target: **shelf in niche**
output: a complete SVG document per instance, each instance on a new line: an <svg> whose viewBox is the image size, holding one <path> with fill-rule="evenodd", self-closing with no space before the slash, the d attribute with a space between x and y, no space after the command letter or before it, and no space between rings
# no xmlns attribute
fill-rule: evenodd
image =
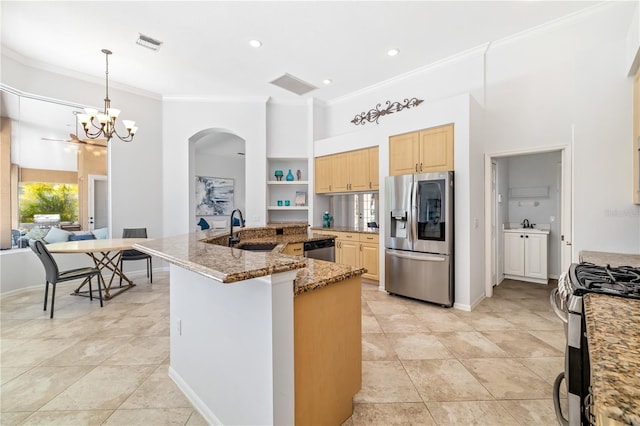
<svg viewBox="0 0 640 426"><path fill-rule="evenodd" d="M297 210L301 211L308 210L308 206L267 206L268 210Z"/></svg>
<svg viewBox="0 0 640 426"><path fill-rule="evenodd" d="M509 188L509 198L549 198L549 186L541 186L539 187L515 187Z"/></svg>
<svg viewBox="0 0 640 426"><path fill-rule="evenodd" d="M269 185L307 185L310 183L309 182L305 180L295 181L286 181L282 180L284 181L267 181L268 186Z"/></svg>

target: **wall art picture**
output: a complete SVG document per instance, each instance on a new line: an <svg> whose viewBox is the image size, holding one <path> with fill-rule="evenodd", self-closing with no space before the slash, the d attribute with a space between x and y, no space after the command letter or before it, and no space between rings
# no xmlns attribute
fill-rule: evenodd
<svg viewBox="0 0 640 426"><path fill-rule="evenodd" d="M196 200L196 216L213 216L230 215L234 207L234 180L230 178L224 178L196 176L195 192Z"/></svg>

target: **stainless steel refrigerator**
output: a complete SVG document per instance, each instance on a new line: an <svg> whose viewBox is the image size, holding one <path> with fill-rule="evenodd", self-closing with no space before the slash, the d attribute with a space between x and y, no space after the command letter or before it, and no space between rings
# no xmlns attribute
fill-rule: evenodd
<svg viewBox="0 0 640 426"><path fill-rule="evenodd" d="M387 292L439 304L450 308L454 302L454 239L453 172L431 173L385 177L385 288Z"/></svg>

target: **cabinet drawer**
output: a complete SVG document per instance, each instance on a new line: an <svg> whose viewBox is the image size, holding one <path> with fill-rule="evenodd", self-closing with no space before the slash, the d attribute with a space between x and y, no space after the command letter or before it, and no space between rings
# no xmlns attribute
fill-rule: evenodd
<svg viewBox="0 0 640 426"><path fill-rule="evenodd" d="M359 236L359 241L361 242L374 243L378 244L379 242L379 235L377 234L365 233L361 233Z"/></svg>
<svg viewBox="0 0 640 426"><path fill-rule="evenodd" d="M339 237L338 238L343 240L350 241L359 241L359 233L351 232L341 232Z"/></svg>

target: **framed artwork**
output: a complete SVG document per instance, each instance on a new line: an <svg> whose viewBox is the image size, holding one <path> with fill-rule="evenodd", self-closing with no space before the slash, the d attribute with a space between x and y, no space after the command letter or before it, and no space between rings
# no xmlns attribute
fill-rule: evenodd
<svg viewBox="0 0 640 426"><path fill-rule="evenodd" d="M234 208L234 180L230 178L224 178L196 176L195 190L196 204L196 216L207 216L230 215Z"/></svg>

